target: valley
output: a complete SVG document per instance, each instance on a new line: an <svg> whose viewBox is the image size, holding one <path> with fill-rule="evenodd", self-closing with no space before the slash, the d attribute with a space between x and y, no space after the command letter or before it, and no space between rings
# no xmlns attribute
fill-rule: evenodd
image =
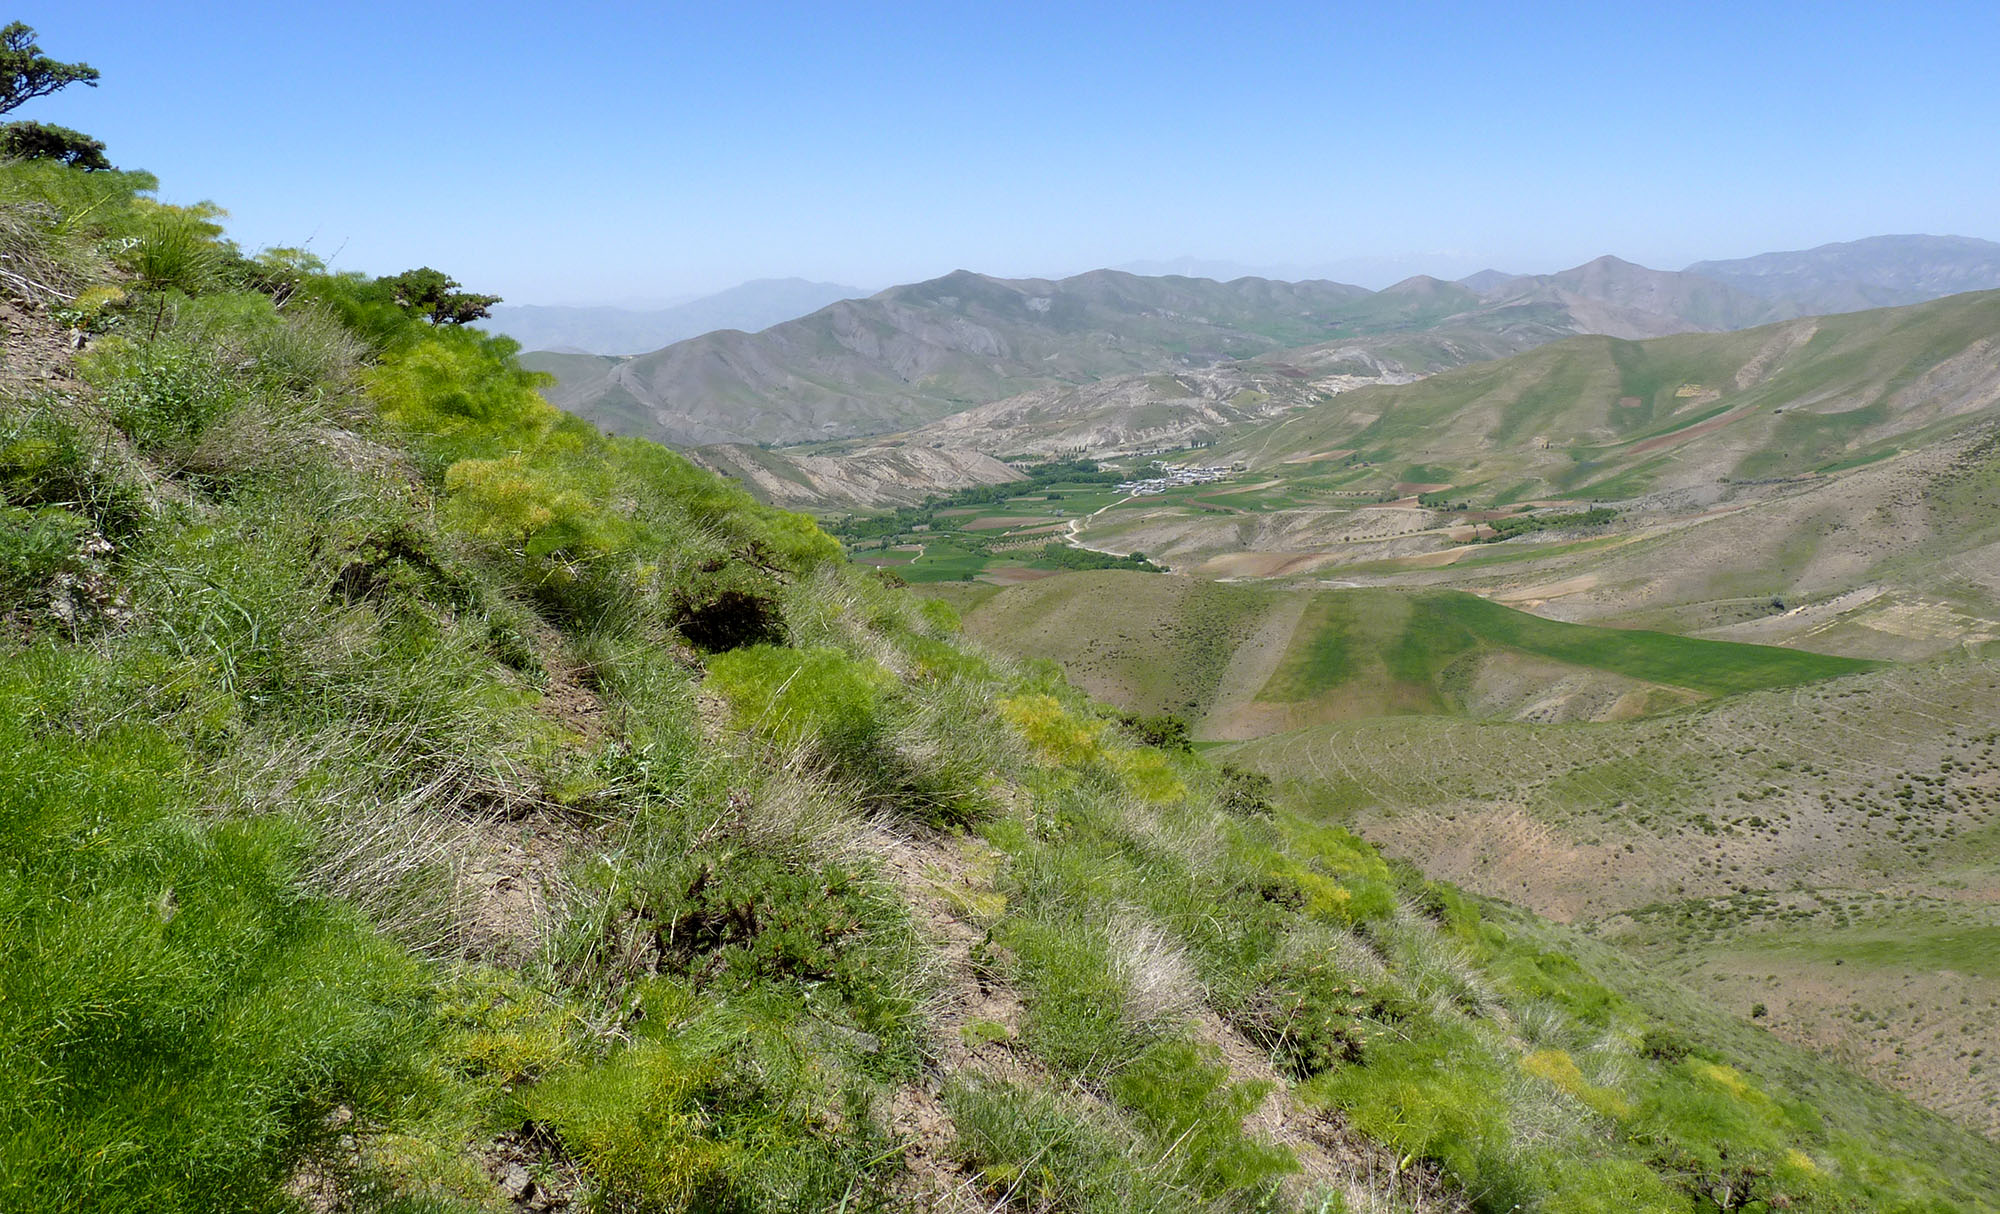
<svg viewBox="0 0 2000 1214"><path fill-rule="evenodd" d="M34 1214L2000 1214L2000 242L1904 232L1992 228L1990 25L1956 13L1682 12L1055 6L1046 11L699 11L288 13L216 29L146 4L49 13L49 56L26 21L0 28L0 1213Z"/></svg>
<svg viewBox="0 0 2000 1214"><path fill-rule="evenodd" d="M1743 1020L1840 1059L1989 1136L2000 1136L1988 1034L2000 940L1993 818L2000 800L1986 757L2000 630L2000 292L1644 341L1587 335L1417 373L1349 346L1345 368L1370 374L1330 383L1324 348L1275 353L1203 370L1039 391L966 410L897 438L905 450L1003 453L1024 479L1052 452L1088 453L1108 480L1180 465L1222 469L1220 480L1137 493L1027 479L947 494L888 515L849 496L835 525L854 554L957 606L971 634L1008 655L1052 660L1091 694L1143 716L1178 718L1210 754L1272 776L1289 806L1343 824L1424 869L1570 924L1721 1000ZM1068 569L1042 552L1051 539L1094 554L1131 554L1170 573ZM864 460L885 447L860 442L815 458Z"/></svg>

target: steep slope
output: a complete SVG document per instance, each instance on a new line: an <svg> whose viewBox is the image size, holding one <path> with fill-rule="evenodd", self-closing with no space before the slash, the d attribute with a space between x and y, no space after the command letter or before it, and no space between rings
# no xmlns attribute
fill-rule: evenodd
<svg viewBox="0 0 2000 1214"><path fill-rule="evenodd" d="M1022 475L1003 462L970 450L935 450L925 446L899 444L869 448L834 456L776 452L749 445L718 445L695 448L686 453L696 463L737 481L761 501L789 508L869 509L914 504L942 490L1002 484L1020 479Z"/></svg>
<svg viewBox="0 0 2000 1214"><path fill-rule="evenodd" d="M1649 1209L1694 1214L1717 1201L1801 1210L1993 1209L2000 1159L1992 1144L1714 1009L1533 915L1432 882L1319 816L1277 806L1253 777L1147 741L1040 664L1011 665L963 645L951 614L850 565L811 520L770 509L653 443L609 438L541 401L507 344L410 316L390 284L245 263L199 211L149 204L149 177L0 164L0 258L39 273L8 285L0 446L0 1209L69 1210L1010 1210ZM169 251L215 272L162 282ZM90 348L73 364L65 325L81 322Z"/></svg>
<svg viewBox="0 0 2000 1214"><path fill-rule="evenodd" d="M753 332L802 316L835 302L869 294L858 288L794 278L757 280L665 308L644 310L609 307L576 307L500 304L491 309L491 319L479 327L514 339L527 351L573 350L600 355L635 355L715 330L732 329Z"/></svg>
<svg viewBox="0 0 2000 1214"><path fill-rule="evenodd" d="M1768 253L1741 259L1697 262L1686 270L1795 310L1796 314L1823 314L1921 302L1946 295L2000 288L2000 243L1965 237L1911 235L1878 237L1824 245L1805 251Z"/></svg>

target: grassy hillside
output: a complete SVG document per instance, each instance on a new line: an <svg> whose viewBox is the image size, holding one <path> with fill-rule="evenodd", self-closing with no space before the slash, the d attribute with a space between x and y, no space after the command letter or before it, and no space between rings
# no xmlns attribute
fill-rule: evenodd
<svg viewBox="0 0 2000 1214"><path fill-rule="evenodd" d="M1990 1143L1737 1024L1523 913L1460 895L1322 820L1273 806L1256 778L1143 742L1040 664L1010 664L961 643L950 612L888 588L805 518L770 510L658 446L606 436L544 404L506 343L408 316L389 287L280 250L244 257L202 211L152 203L147 177L0 165L0 254L10 267L0 435L0 1206L10 1210L673 1210L1994 1209L2000 1154Z"/></svg>
<svg viewBox="0 0 2000 1214"><path fill-rule="evenodd" d="M1196 736L1242 739L1322 720L1409 712L1428 713L1636 715L1683 705L1697 698L1810 682L1867 669L1870 663L1794 650L1558 622L1455 591L1309 590L1108 572L1071 573L1004 589L967 611L967 629L1003 651L1054 658L1085 688L1137 712L1183 712L1196 722Z"/></svg>
<svg viewBox="0 0 2000 1214"><path fill-rule="evenodd" d="M1939 373L1990 338L2000 313L2000 293L1988 292L1909 307L1811 319L1727 334L1691 334L1639 342L1579 337L1497 363L1477 365L1402 387L1366 389L1243 437L1223 449L1268 466L1292 454L1351 447L1367 460L1401 467L1421 452L1456 488L1498 494L1530 481L1526 496L1627 497L1723 475L1740 478L1805 473L1865 451L1877 441L1901 434L1909 444L1925 425L1948 421L1979 400L1987 385L1970 365L1962 377ZM1649 456L1668 450L1695 467L1658 468Z"/></svg>
<svg viewBox="0 0 2000 1214"><path fill-rule="evenodd" d="M1704 990L1746 1020L1763 1005L1761 1021L1789 1040L1825 1050L1993 1135L2000 1085L1986 1043L1999 987L1987 959L2000 944L2000 874L1991 851L2000 806L1991 723L2000 701L2000 669L1991 658L1964 656L1931 665L1881 669L1785 691L1765 691L1646 721L1567 725L1410 718L1331 723L1250 743L1229 754L1275 777L1305 804L1467 886L1576 923Z"/></svg>

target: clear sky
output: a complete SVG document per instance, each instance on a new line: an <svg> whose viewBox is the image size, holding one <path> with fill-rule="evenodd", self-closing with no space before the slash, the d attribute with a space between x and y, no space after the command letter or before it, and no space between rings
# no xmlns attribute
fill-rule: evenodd
<svg viewBox="0 0 2000 1214"><path fill-rule="evenodd" d="M104 74L97 90L74 88L11 114L90 132L120 165L156 172L167 201L216 200L245 247L309 243L338 266L376 274L430 263L514 303L644 302L721 288L750 278L798 276L876 287L967 268L1001 275L1061 274L1184 255L1262 266L1545 271L1608 253L1665 268L1888 232L2000 236L2000 4L764 3L99 3L79 0L17 6L55 59L85 60Z"/></svg>

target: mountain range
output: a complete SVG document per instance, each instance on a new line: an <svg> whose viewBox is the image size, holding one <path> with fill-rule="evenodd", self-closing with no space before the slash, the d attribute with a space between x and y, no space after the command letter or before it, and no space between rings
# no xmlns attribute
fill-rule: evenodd
<svg viewBox="0 0 2000 1214"><path fill-rule="evenodd" d="M1888 237L1665 272L1607 256L1553 275L1516 275L1487 270L1454 282L1418 275L1378 291L1333 282L1147 277L1107 269L1060 280L1006 280L965 271L825 307L758 332L709 332L633 358L532 354L525 361L556 376L552 401L604 427L688 447L724 443L792 445L912 432L915 442L974 447L988 455L1149 450L1211 440L1219 417L1281 412L1311 397L1370 383L1394 383L1585 333L1637 340L1683 332L1728 331L1800 316L1907 302L2000 282L2000 245L1965 237Z"/></svg>

